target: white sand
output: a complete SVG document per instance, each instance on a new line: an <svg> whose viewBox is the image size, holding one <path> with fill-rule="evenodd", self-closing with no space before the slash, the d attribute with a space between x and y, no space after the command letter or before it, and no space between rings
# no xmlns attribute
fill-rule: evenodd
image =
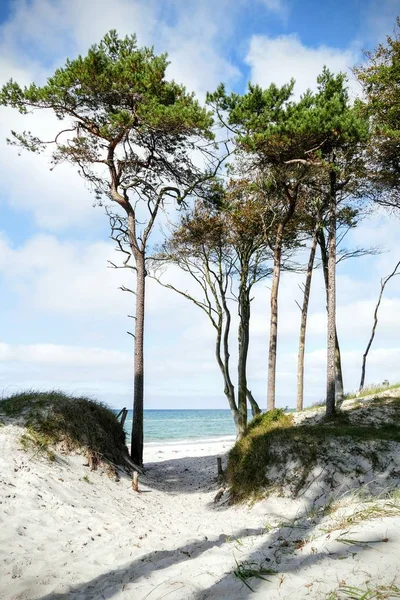
<svg viewBox="0 0 400 600"><path fill-rule="evenodd" d="M400 516L392 516L369 520L328 533L324 531L356 509L355 505L342 506L334 515L302 519L285 528L282 522L304 514L308 508L305 501L272 497L251 507L212 503L218 487L216 480L216 457L229 449L229 442L208 442L197 444L152 446L145 448L146 478L141 478L141 494L133 492L128 477L116 482L100 471L90 472L84 457L57 455L56 463L22 451L18 442L22 430L14 425L0 428L0 599L82 599L182 600L210 598L242 599L257 596L261 598L322 599L341 584L358 585L372 579L371 585L393 583L397 573L400 551ZM232 573L244 560L279 571L276 575L266 576L270 581L252 578L247 581L258 594L254 594ZM351 544L340 540L358 540Z"/></svg>

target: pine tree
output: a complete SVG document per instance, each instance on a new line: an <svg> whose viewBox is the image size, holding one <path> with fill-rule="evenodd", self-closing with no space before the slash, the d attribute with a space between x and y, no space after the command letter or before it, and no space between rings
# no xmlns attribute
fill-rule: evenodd
<svg viewBox="0 0 400 600"><path fill-rule="evenodd" d="M56 70L43 86L32 84L23 88L12 79L0 91L0 104L16 108L23 114L36 110L49 110L62 123L51 142L29 132L18 133L12 132L11 142L33 152L52 150L53 167L62 162L71 163L91 186L101 203L105 198L114 202L125 215L127 240L134 259L136 275L136 297L134 367L134 410L131 446L131 459L142 466L143 454L144 359L143 353L145 304L145 256L146 244L159 210L166 197L181 201L203 177L191 162L189 155L198 139L204 135L210 138L211 117L183 87L165 79L165 72L168 64L166 54L156 56L152 48L138 48L135 35L120 39L115 31L110 31L99 44L91 47L86 56L66 61L65 66ZM143 231L139 231L140 222L137 216L137 206L141 203L148 208L148 221Z"/></svg>

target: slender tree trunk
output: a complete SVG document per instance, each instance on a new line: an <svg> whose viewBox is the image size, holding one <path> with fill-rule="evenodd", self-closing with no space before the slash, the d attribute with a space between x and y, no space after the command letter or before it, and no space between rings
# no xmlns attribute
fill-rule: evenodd
<svg viewBox="0 0 400 600"><path fill-rule="evenodd" d="M238 410L235 399L235 393L233 384L231 380L229 369L229 355L227 341L224 339L224 361L221 356L221 346L223 323L222 314L219 315L217 334L215 355L216 353L216 359L224 380L224 393L227 399L235 425L238 436L239 434L239 417ZM225 326L225 330L226 332L226 324ZM229 331L229 325L228 327L228 333ZM225 332L224 333L224 337L225 339Z"/></svg>
<svg viewBox="0 0 400 600"><path fill-rule="evenodd" d="M363 355L362 365L361 376L359 391L362 391L365 383L366 363L367 357L373 341L375 336L376 329L378 322L378 313L384 291L386 285L391 278L396 275L398 270L400 266L400 260L391 274L381 280L381 288L377 303L374 312L374 318L373 325L370 338L367 345L366 349Z"/></svg>
<svg viewBox="0 0 400 600"><path fill-rule="evenodd" d="M315 257L318 237L319 222L313 236L307 269L306 280L304 288L303 304L301 310L301 318L299 342L298 361L297 386L297 410L300 411L303 409L304 393L304 366L305 348L306 332L308 309L312 278Z"/></svg>
<svg viewBox="0 0 400 600"><path fill-rule="evenodd" d="M344 392L343 377L341 361L341 355L340 346L338 338L337 328L335 328L335 380L336 402L340 404L344 398ZM328 280L328 255L325 238L323 231L321 230L318 236L318 242L320 247L325 285L327 305L328 308L328 291L329 287Z"/></svg>
<svg viewBox="0 0 400 600"><path fill-rule="evenodd" d="M133 415L133 421L131 443L131 458L133 462L139 466L143 466L143 437L144 381L144 327L145 305L145 261L144 254L135 251L136 269L137 267L136 280L136 302L134 352L134 392Z"/></svg>
<svg viewBox="0 0 400 600"><path fill-rule="evenodd" d="M273 410L275 407L276 381L277 345L278 319L278 300L281 266L282 250L283 238L286 226L294 215L296 207L298 190L292 195L287 188L286 193L286 199L288 202L288 209L285 217L278 225L275 239L274 250L274 264L270 303L270 333L269 346L268 369L267 400L267 410Z"/></svg>
<svg viewBox="0 0 400 600"><path fill-rule="evenodd" d="M337 329L335 326L335 384L336 404L339 408L343 402L344 398L343 375L342 371L341 356L339 344L338 339Z"/></svg>
<svg viewBox="0 0 400 600"><path fill-rule="evenodd" d="M328 311L327 338L327 382L326 405L326 416L332 416L335 412L335 401L336 379L335 375L336 371L335 353L336 347L336 219L336 172L331 168L330 173L329 223L329 235L328 246L329 250L328 259L328 292L327 307Z"/></svg>
<svg viewBox="0 0 400 600"><path fill-rule="evenodd" d="M225 295L223 293L222 298L222 305L224 310L225 318L225 325L223 329L223 364L225 380L230 396L235 401L235 393L234 386L230 374L230 362L229 341L229 337L231 321L231 314L226 301Z"/></svg>
<svg viewBox="0 0 400 600"><path fill-rule="evenodd" d="M250 308L250 301L247 290L247 273L242 266L241 279L239 293L239 316L238 339L238 409L239 413L238 428L239 428L238 435L239 438L243 436L247 425L247 360L249 344L249 330Z"/></svg>
<svg viewBox="0 0 400 600"><path fill-rule="evenodd" d="M275 406L276 370L277 352L278 311L278 296L280 279L281 265L282 242L283 236L283 225L279 224L274 251L274 260L273 275L270 302L270 330L269 347L268 370L267 401L267 410L273 410Z"/></svg>
<svg viewBox="0 0 400 600"><path fill-rule="evenodd" d="M253 418L262 412L258 404L254 398L251 391L247 389L247 400L249 401L251 408L252 416Z"/></svg>
<svg viewBox="0 0 400 600"><path fill-rule="evenodd" d="M221 313L220 317L220 321L219 350L219 365L224 378L225 387L224 392L228 400L237 433L239 436L239 419L238 408L236 403L234 386L230 374L230 362L229 341L229 337L231 322L231 314L226 301L225 291L221 285L220 288L222 305L225 317L225 323L223 326L223 317ZM222 340L223 342L223 361L221 358L221 340L222 330L223 332Z"/></svg>

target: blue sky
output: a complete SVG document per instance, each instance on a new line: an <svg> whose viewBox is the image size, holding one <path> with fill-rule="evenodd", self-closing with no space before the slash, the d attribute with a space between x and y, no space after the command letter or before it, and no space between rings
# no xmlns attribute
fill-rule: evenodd
<svg viewBox="0 0 400 600"><path fill-rule="evenodd" d="M129 283L128 275L105 268L113 253L107 220L80 178L70 167L63 166L50 173L47 157L21 156L4 142L11 129L53 132L55 123L49 114L22 116L1 107L0 130L0 286L0 388L3 392L28 387L61 389L94 395L116 406L131 405L132 339L126 332L132 322L125 316L132 312L131 297L117 290L121 283ZM223 80L229 89L243 92L249 79L265 86L273 81L281 85L295 76L297 96L313 85L324 63L334 71L348 71L352 96L361 93L349 69L363 59L362 49L372 48L393 30L398 1L375 1L227 0L99 0L95 2L75 0L2 0L0 7L0 78L3 83L11 77L23 83L41 82L68 58L84 52L112 27L122 35L136 32L140 45L154 45L158 52L168 51L171 62L168 73L202 98ZM148 408L225 408L225 401L213 354L213 332L204 316L182 299L149 283L147 302L146 345L146 404ZM346 389L355 389L359 379L361 358L368 336L380 278L390 272L399 258L396 252L398 222L393 217L375 214L352 233L345 245L382 245L384 254L341 264L338 273L338 327L342 345ZM296 305L301 277L284 276L281 293L277 396L279 405L294 405L299 314ZM381 310L381 320L368 364L367 381L400 380L400 284L394 279L388 288ZM316 273L312 291L306 364L306 394L309 404L324 396L326 320L322 274ZM254 302L250 362L250 387L263 407L265 403L268 328L268 282L258 287ZM191 285L178 274L174 275L184 286Z"/></svg>

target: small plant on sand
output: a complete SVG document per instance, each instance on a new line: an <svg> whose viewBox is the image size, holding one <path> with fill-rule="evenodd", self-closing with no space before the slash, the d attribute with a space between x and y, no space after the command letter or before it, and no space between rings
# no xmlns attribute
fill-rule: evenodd
<svg viewBox="0 0 400 600"><path fill-rule="evenodd" d="M255 591L251 586L248 581L248 580L252 578L256 578L261 579L265 581L270 581L270 579L267 579L266 575L274 575L278 572L272 569L267 569L263 567L258 563L245 561L239 563L236 561L237 566L233 573L235 577L239 579L253 592Z"/></svg>
<svg viewBox="0 0 400 600"><path fill-rule="evenodd" d="M22 434L20 438L20 443L24 451L34 451L35 454L40 454L46 456L50 461L54 461L56 457L54 451L49 447L52 441L49 437L37 431L32 427L28 427L27 433Z"/></svg>
<svg viewBox="0 0 400 600"><path fill-rule="evenodd" d="M337 515L330 525L323 530L328 533L337 530L346 529L359 523L376 519L396 516L400 516L400 502L398 498L389 499L389 498L381 500L374 498L364 499L362 508L358 508L349 514L343 515Z"/></svg>
<svg viewBox="0 0 400 600"><path fill-rule="evenodd" d="M87 475L84 475L82 478L83 481L89 484L93 484L92 483Z"/></svg>

